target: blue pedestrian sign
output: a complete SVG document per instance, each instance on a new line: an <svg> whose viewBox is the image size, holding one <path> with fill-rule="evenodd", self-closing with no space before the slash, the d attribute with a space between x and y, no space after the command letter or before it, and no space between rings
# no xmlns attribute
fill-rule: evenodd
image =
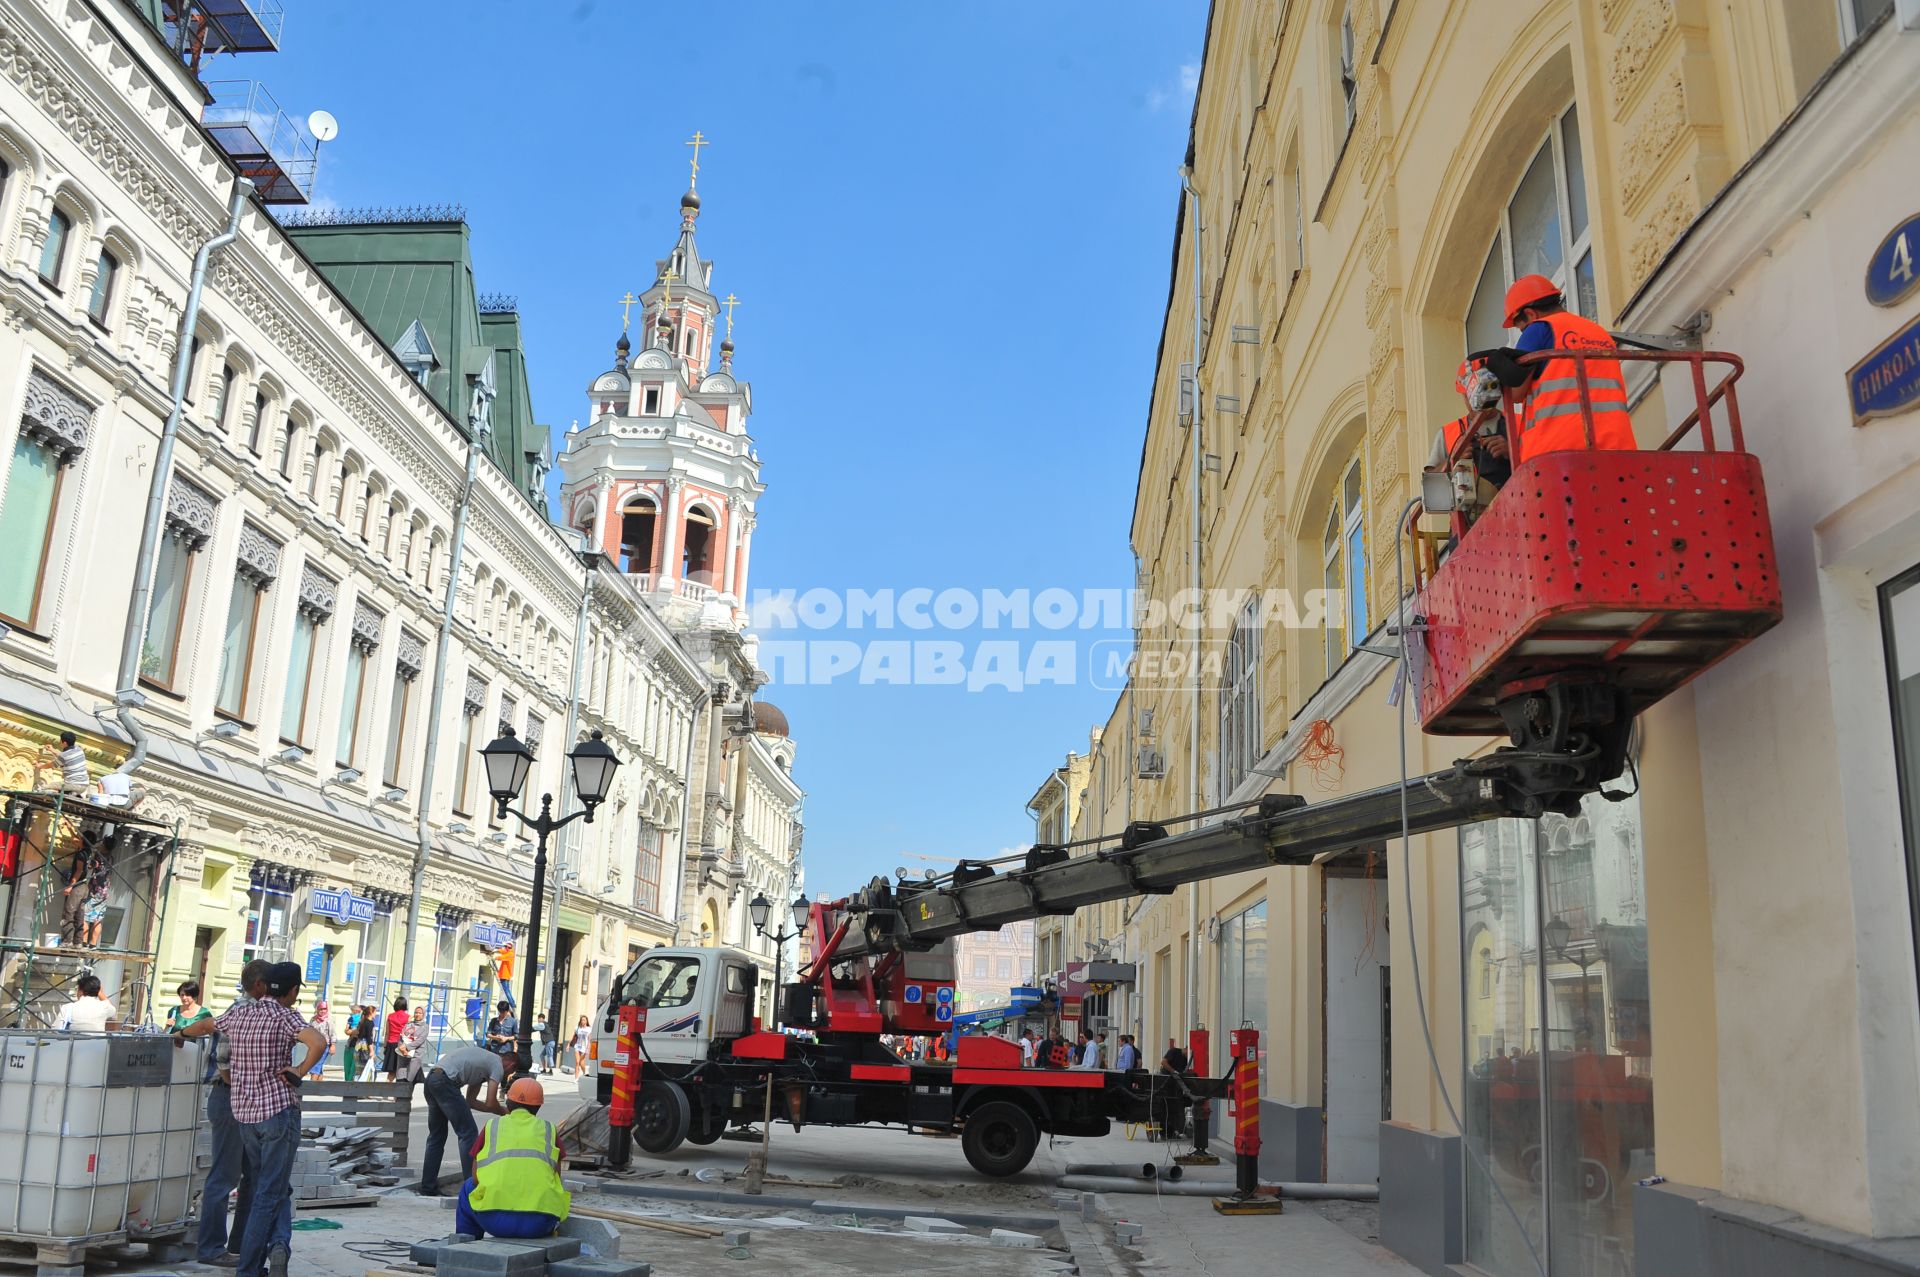
<svg viewBox="0 0 1920 1277"><path fill-rule="evenodd" d="M935 1017L937 1022L948 1023L952 1021L954 1016L953 1006L949 1003L944 1002L936 1007Z"/></svg>
<svg viewBox="0 0 1920 1277"><path fill-rule="evenodd" d="M919 985L909 985L905 987L904 998L907 1004L917 1005L923 1002L924 996L924 988Z"/></svg>

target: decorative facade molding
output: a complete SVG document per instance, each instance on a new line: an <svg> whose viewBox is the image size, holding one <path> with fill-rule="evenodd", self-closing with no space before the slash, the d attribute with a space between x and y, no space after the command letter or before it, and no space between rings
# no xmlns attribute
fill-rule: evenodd
<svg viewBox="0 0 1920 1277"><path fill-rule="evenodd" d="M299 590L298 609L317 625L325 622L334 613L337 603L337 584L308 564L303 569Z"/></svg>
<svg viewBox="0 0 1920 1277"><path fill-rule="evenodd" d="M424 668L424 641L403 628L396 644L396 664L400 677L406 681L412 681L420 676Z"/></svg>
<svg viewBox="0 0 1920 1277"><path fill-rule="evenodd" d="M54 451L63 467L75 460L88 444L94 409L77 395L45 375L36 366L29 377L20 425L22 432Z"/></svg>
<svg viewBox="0 0 1920 1277"><path fill-rule="evenodd" d="M504 695L501 700L497 726L498 730L497 734L504 736L509 732L515 730L513 720L517 707L517 700L512 695Z"/></svg>
<svg viewBox="0 0 1920 1277"><path fill-rule="evenodd" d="M243 521L236 556L236 570L262 590L266 588L278 577L281 545L249 521Z"/></svg>
<svg viewBox="0 0 1920 1277"><path fill-rule="evenodd" d="M213 496L176 472L169 481L164 519L167 531L178 538L189 551L199 550L212 537L217 501Z"/></svg>
<svg viewBox="0 0 1920 1277"><path fill-rule="evenodd" d="M537 751L543 739L545 718L530 707L527 716L523 738L529 749Z"/></svg>
<svg viewBox="0 0 1920 1277"><path fill-rule="evenodd" d="M379 645L384 616L366 603L357 601L352 622L350 642L365 654L371 654Z"/></svg>
<svg viewBox="0 0 1920 1277"><path fill-rule="evenodd" d="M487 693L487 682L479 676L469 673L465 689L463 703L464 712L468 715L477 715L483 708Z"/></svg>

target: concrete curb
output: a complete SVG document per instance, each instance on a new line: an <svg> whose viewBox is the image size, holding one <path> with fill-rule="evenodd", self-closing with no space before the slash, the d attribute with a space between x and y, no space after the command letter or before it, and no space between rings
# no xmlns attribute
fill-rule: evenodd
<svg viewBox="0 0 1920 1277"><path fill-rule="evenodd" d="M927 1213L929 1206L901 1206L766 1195L756 1196L720 1189L615 1182L602 1185L601 1192L624 1196L716 1202L738 1206L786 1210L801 1210L826 1214L855 1214L900 1220ZM1060 1227L1058 1216L952 1211L942 1209L941 1218L975 1226L1046 1230Z"/></svg>

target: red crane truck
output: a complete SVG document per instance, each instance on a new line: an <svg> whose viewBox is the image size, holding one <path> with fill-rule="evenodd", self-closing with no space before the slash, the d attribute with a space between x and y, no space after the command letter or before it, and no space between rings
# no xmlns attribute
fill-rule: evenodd
<svg viewBox="0 0 1920 1277"><path fill-rule="evenodd" d="M846 898L811 907L812 962L777 994L781 1023L814 1032L814 1042L762 1029L752 1015L759 971L749 954L726 948L660 948L643 955L617 981L599 1013L595 1071L582 1088L609 1108L612 1160L623 1165L631 1142L656 1155L774 1115L799 1126L889 1124L960 1133L968 1161L984 1175L1011 1176L1028 1163L1042 1134L1102 1135L1114 1121L1154 1121L1171 1130L1191 1107L1224 1096L1231 1077L1175 1077L1165 1073L1023 1068L1019 1047L997 1038L962 1037L952 1065L905 1062L884 1046L881 1035L943 1033L951 1022L952 937L1248 870L1310 863L1323 853L1500 817L1577 813L1581 799L1623 773L1634 715L1778 622L1781 603L1759 461L1745 450L1734 388L1740 361L1724 353L1616 351L1621 362L1676 364L1691 378L1695 408L1657 450L1595 451L1589 415L1585 447L1527 459L1471 527L1450 496L1472 479L1436 471L1407 520L1419 586L1404 641L1424 729L1434 734L1506 735L1512 743L1432 774L1312 804L1299 795L1271 794L1220 820L1177 833L1150 821L1080 846L1036 845L1012 868L965 863L935 882L875 880ZM1582 383L1593 351L1542 351L1530 360L1573 359ZM1450 515L1448 532L1423 529L1421 515ZM1715 435L1714 408L1720 408L1728 437ZM1510 393L1507 421L1522 419ZM1679 448L1698 429L1698 450Z"/></svg>

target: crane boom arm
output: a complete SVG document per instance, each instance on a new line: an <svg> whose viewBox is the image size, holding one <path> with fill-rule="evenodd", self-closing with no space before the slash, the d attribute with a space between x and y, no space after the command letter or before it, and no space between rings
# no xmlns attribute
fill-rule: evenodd
<svg viewBox="0 0 1920 1277"><path fill-rule="evenodd" d="M1323 853L1383 842L1401 833L1403 816L1408 833L1434 832L1492 818L1537 816L1544 809L1563 809L1619 771L1583 754L1503 749L1444 771L1313 804L1298 795L1270 794L1240 814L1175 834L1154 823L1135 823L1110 846L1075 856L1060 848L1034 847L1023 866L994 871L964 864L943 883L921 885L876 878L841 904L853 922L830 952L835 962L899 951L922 951L948 938L1042 916L1068 914L1084 906L1145 894L1164 894L1191 882L1281 865L1308 865Z"/></svg>

